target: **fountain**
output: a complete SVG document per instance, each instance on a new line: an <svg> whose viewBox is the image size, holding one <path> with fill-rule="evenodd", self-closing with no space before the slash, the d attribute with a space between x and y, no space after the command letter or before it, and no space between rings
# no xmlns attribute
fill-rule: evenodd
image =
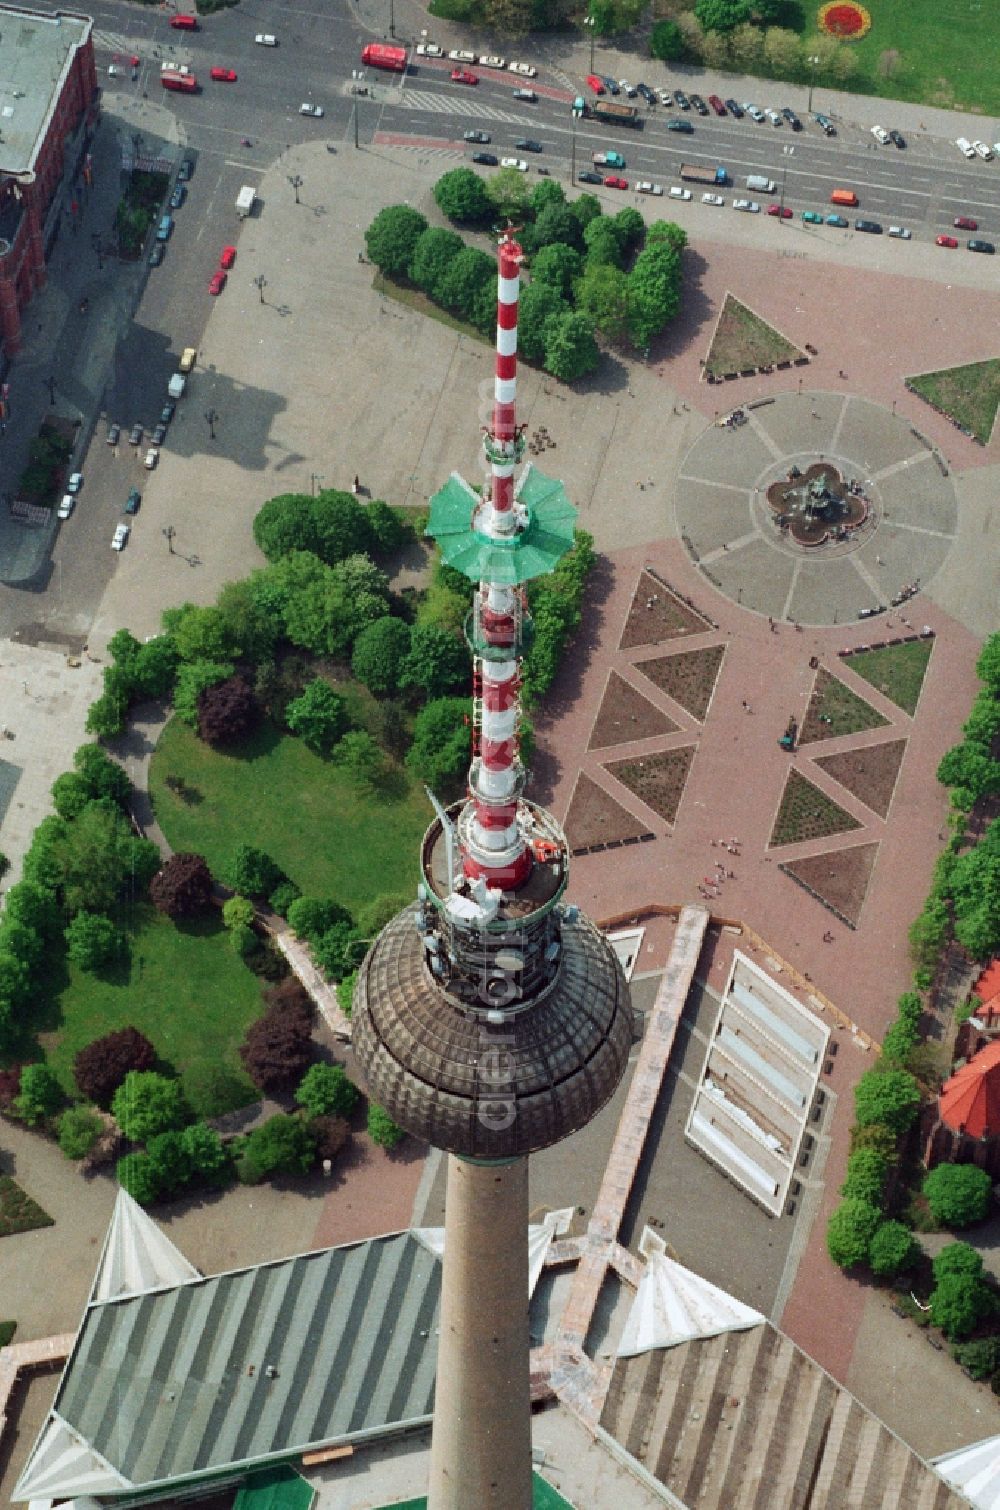
<svg viewBox="0 0 1000 1510"><path fill-rule="evenodd" d="M869 514L870 505L858 486L845 483L838 469L828 462L812 464L804 473L794 466L784 478L772 483L767 490L767 501L779 528L803 547L819 546L829 541L845 539L865 522Z"/></svg>

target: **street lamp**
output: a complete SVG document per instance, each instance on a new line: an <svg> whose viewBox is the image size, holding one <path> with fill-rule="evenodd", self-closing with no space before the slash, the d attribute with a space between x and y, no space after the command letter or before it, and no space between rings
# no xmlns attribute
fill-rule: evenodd
<svg viewBox="0 0 1000 1510"><path fill-rule="evenodd" d="M808 112L812 112L813 94L816 70L820 64L821 60L819 56L814 55L806 58L811 70L807 108Z"/></svg>
<svg viewBox="0 0 1000 1510"><path fill-rule="evenodd" d="M210 430L210 438L213 442L216 439L214 426L219 417L218 413L215 409L211 407L205 411L204 416Z"/></svg>
<svg viewBox="0 0 1000 1510"><path fill-rule="evenodd" d="M268 285L268 281L263 274L259 274L252 280L252 285L258 289L261 304L264 304L264 290Z"/></svg>
<svg viewBox="0 0 1000 1510"><path fill-rule="evenodd" d="M389 0L389 35L394 38L394 0Z"/></svg>
<svg viewBox="0 0 1000 1510"><path fill-rule="evenodd" d="M287 175L287 180L292 187L294 192L295 200L296 205L300 204L298 189L303 185L303 179L297 174Z"/></svg>
<svg viewBox="0 0 1000 1510"><path fill-rule="evenodd" d="M44 380L43 379L43 384L47 386L49 390L50 405L54 406L55 402L55 381L54 376L51 376Z"/></svg>
<svg viewBox="0 0 1000 1510"><path fill-rule="evenodd" d="M175 536L176 532L173 526L169 525L163 528L161 532L167 541L169 554L174 554L173 540Z"/></svg>
<svg viewBox="0 0 1000 1510"><path fill-rule="evenodd" d="M326 479L324 474L310 473L311 491L312 496L315 497L317 492L316 484Z"/></svg>
<svg viewBox="0 0 1000 1510"><path fill-rule="evenodd" d="M592 75L594 68L595 52L596 32L595 30L596 22L594 17L590 16L583 19L582 24L590 29L590 64L589 70Z"/></svg>

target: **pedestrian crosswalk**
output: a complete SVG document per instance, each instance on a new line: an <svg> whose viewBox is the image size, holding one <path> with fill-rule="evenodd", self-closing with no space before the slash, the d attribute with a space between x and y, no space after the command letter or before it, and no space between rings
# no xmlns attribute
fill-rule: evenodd
<svg viewBox="0 0 1000 1510"><path fill-rule="evenodd" d="M92 33L95 50L117 54L131 56L138 52L140 45L137 40L120 33L96 28Z"/></svg>
<svg viewBox="0 0 1000 1510"><path fill-rule="evenodd" d="M407 87L399 103L400 107L454 116L457 112L454 93L436 94L421 90L412 90ZM463 102L461 116L512 124L532 125L532 118L523 114L510 112L473 101Z"/></svg>

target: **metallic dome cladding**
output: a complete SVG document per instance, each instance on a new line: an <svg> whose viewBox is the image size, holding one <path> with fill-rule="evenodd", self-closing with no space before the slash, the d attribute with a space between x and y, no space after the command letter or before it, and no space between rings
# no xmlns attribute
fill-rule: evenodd
<svg viewBox="0 0 1000 1510"><path fill-rule="evenodd" d="M446 1151L478 1160L501 1160L522 1156L554 1144L588 1123L613 1094L624 1073L632 1040L633 1020L628 989L617 957L593 924L579 914L562 920L560 965L554 982L535 1002L525 1002L496 1022L457 1003L431 975L416 924L419 908L411 905L390 922L372 946L357 975L352 1018L353 1046L373 1100L410 1134Z"/></svg>

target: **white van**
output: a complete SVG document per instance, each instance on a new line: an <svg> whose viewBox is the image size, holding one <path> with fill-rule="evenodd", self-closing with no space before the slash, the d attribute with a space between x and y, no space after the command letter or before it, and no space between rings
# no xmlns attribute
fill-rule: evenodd
<svg viewBox="0 0 1000 1510"><path fill-rule="evenodd" d="M276 35L260 33L255 35L254 39L256 44L274 48L278 45Z"/></svg>
<svg viewBox="0 0 1000 1510"><path fill-rule="evenodd" d="M770 194L775 191L775 183L764 175L756 174L747 175L746 182L747 190Z"/></svg>

